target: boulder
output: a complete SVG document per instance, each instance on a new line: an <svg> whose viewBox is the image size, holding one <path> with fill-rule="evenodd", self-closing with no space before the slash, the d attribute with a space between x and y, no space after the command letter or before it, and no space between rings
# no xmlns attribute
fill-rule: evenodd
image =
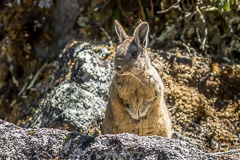
<svg viewBox="0 0 240 160"><path fill-rule="evenodd" d="M36 117L36 119L31 126L35 128L40 128L45 127L65 129L73 131L78 131L84 134L92 134L100 132L99 129L99 120L103 114L102 113L106 106L107 105L108 89L112 73L112 60L101 60L109 55L109 51L104 47L85 42L86 43L80 43L72 42L63 52L54 63L50 84L51 88L49 93L40 101L40 108Z"/></svg>
<svg viewBox="0 0 240 160"><path fill-rule="evenodd" d="M58 157L62 152L62 144L64 143L63 136L67 134L69 132L56 129L47 129L43 128L39 129L25 128L21 128L11 123L0 120L0 159L3 160L8 159L6 160L15 159L39 159L43 158L46 159L50 159Z"/></svg>
<svg viewBox="0 0 240 160"><path fill-rule="evenodd" d="M196 148L187 142L179 140L170 139L158 136L138 136L133 134L123 133L125 134L112 135L90 136L82 135L76 132L70 132L58 129L44 128L38 129L26 128L22 128L10 123L0 120L0 159L55 159L82 159L80 160L89 159L117 159L115 160L124 159L152 159L150 160L158 159L162 160L175 159L187 159L191 160L206 159L212 160L219 159L231 159L236 160L240 158L240 150L217 153L206 153Z"/></svg>

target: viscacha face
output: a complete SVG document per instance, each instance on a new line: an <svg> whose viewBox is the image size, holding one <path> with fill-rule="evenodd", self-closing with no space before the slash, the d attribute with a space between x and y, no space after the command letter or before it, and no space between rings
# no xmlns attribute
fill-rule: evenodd
<svg viewBox="0 0 240 160"><path fill-rule="evenodd" d="M121 44L117 46L116 50L116 54L114 64L115 71L119 74L123 74L129 72L130 72L133 74L137 74L139 73L143 70L146 65L146 59L147 53L145 53L144 48L140 47L137 46L134 41L132 37L125 39Z"/></svg>

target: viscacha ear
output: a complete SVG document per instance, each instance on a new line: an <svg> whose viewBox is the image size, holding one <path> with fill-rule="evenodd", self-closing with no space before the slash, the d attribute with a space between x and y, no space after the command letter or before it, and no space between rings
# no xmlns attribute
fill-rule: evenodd
<svg viewBox="0 0 240 160"><path fill-rule="evenodd" d="M116 20L115 21L115 30L118 36L119 40L120 43L126 39L127 37L128 39L128 37L125 31L120 23Z"/></svg>
<svg viewBox="0 0 240 160"><path fill-rule="evenodd" d="M147 48L148 44L148 38L149 28L149 24L146 22L141 22L136 28L133 35L134 41L138 46L145 48Z"/></svg>

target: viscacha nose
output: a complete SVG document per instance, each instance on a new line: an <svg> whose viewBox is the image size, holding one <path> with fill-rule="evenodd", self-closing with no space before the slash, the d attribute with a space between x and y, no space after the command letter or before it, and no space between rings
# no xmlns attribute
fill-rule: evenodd
<svg viewBox="0 0 240 160"><path fill-rule="evenodd" d="M121 66L117 66L116 69L118 71L119 71L123 68Z"/></svg>

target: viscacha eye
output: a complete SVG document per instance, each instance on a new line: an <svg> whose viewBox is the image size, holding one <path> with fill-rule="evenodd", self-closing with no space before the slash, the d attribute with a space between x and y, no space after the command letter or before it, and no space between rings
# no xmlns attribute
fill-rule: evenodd
<svg viewBox="0 0 240 160"><path fill-rule="evenodd" d="M137 55L137 51L133 52L132 51L132 56L136 57Z"/></svg>

